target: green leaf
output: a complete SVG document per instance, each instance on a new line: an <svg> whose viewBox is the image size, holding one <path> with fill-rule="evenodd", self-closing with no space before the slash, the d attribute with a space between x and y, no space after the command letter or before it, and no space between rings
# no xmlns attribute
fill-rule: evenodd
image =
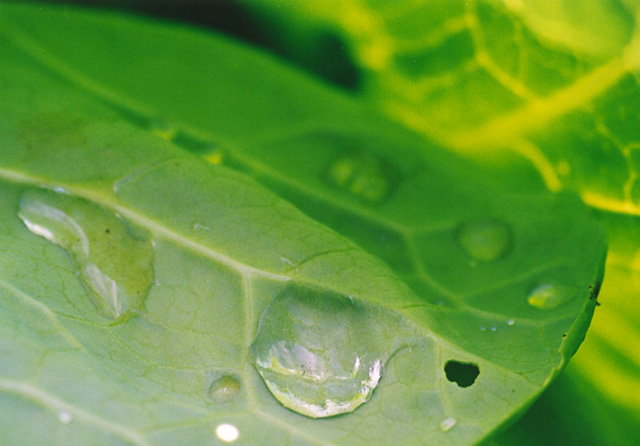
<svg viewBox="0 0 640 446"><path fill-rule="evenodd" d="M559 371L581 343L596 303L604 250L603 233L575 197L542 193L515 194L464 162L433 146L426 155L422 139L262 55L191 29L155 24L114 15L6 4L0 9L2 71L0 176L2 180L2 343L6 358L0 376L3 434L12 442L83 443L96 436L104 443L201 444L224 438L228 423L239 428L241 444L395 444L400 437L404 444L473 444L525 409ZM312 216L349 237L390 265L392 269L243 176L220 166L208 166L174 147L204 152L209 160L251 173ZM38 429L19 423L34 419ZM152 267L145 249L153 247Z"/></svg>
<svg viewBox="0 0 640 446"><path fill-rule="evenodd" d="M630 419L640 422L640 399L634 397L640 385L637 327L640 315L637 304L637 226L639 222L638 155L640 128L637 111L640 95L640 4L634 0L597 0L578 5L569 1L458 1L381 2L372 0L354 0L346 2L307 1L302 8L294 3L246 2L291 49L303 65L309 64L301 57L313 52L313 48L296 49L297 36L306 35L303 46L314 42L314 35L337 35L362 70L360 97L370 101L393 118L485 166L517 186L533 172L551 190L569 189L579 193L585 202L597 210L613 242L607 266L609 280L604 284L598 316L571 369L590 394L599 396L601 408L616 403L614 412L627 411L621 416L586 416L582 423L601 426L601 431L612 432L617 420ZM574 423L575 414L555 411L560 418L549 418L544 424L554 424L557 444L565 444L575 433L562 427ZM598 441L596 435L581 437L590 444L636 444L632 435ZM620 422L617 430L628 433L631 423ZM538 427L527 426L524 430L530 434Z"/></svg>

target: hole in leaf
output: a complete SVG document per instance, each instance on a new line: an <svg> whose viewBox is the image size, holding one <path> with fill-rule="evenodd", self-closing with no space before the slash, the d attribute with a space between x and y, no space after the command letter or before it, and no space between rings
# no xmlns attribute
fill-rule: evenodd
<svg viewBox="0 0 640 446"><path fill-rule="evenodd" d="M449 360L445 365L444 369L447 379L451 382L455 382L458 386L463 388L470 387L476 380L480 372L479 368L476 364L470 363L465 363L453 360Z"/></svg>

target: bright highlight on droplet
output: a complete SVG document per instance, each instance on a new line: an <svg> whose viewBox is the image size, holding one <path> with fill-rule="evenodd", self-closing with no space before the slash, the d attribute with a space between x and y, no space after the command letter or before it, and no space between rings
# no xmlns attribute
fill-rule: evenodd
<svg viewBox="0 0 640 446"><path fill-rule="evenodd" d="M513 318L511 318L507 320L507 325L512 326L514 325L515 321Z"/></svg>
<svg viewBox="0 0 640 446"><path fill-rule="evenodd" d="M61 423L65 424L69 424L72 420L73 418L72 414L66 411L60 411L58 414L58 419Z"/></svg>
<svg viewBox="0 0 640 446"><path fill-rule="evenodd" d="M441 422L440 427L443 432L447 432L448 431L454 427L457 421L456 419L452 417L448 417Z"/></svg>
<svg viewBox="0 0 640 446"><path fill-rule="evenodd" d="M239 437L239 430L235 425L227 423L223 423L216 427L216 435L221 441L228 442L232 442L236 441Z"/></svg>

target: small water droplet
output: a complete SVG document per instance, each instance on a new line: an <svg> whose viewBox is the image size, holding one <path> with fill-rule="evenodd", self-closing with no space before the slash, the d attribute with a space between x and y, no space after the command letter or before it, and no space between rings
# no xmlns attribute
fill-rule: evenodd
<svg viewBox="0 0 640 446"><path fill-rule="evenodd" d="M65 424L69 424L73 419L73 415L70 413L66 411L62 411L58 412L58 419L61 423Z"/></svg>
<svg viewBox="0 0 640 446"><path fill-rule="evenodd" d="M440 423L440 427L443 432L446 432L450 430L456 425L457 421L454 417L449 417L445 419Z"/></svg>
<svg viewBox="0 0 640 446"><path fill-rule="evenodd" d="M285 264L290 266L294 266L293 262L287 257L283 256L280 256L279 258L281 262Z"/></svg>
<svg viewBox="0 0 640 446"><path fill-rule="evenodd" d="M459 243L469 256L477 260L488 262L497 260L507 255L511 248L513 238L511 229L503 222L496 220L481 220L472 222L465 223L458 227L456 236Z"/></svg>
<svg viewBox="0 0 640 446"><path fill-rule="evenodd" d="M357 152L353 152L342 156L335 160L329 168L326 176L329 183L349 193L362 201L372 204L377 204L385 200L390 194L395 185L397 176L388 162L373 155Z"/></svg>
<svg viewBox="0 0 640 446"><path fill-rule="evenodd" d="M197 223L196 222L193 226L193 230L196 231L209 231L210 229L210 227Z"/></svg>
<svg viewBox="0 0 640 446"><path fill-rule="evenodd" d="M153 248L149 241L134 233L132 228L114 214L99 206L82 199L45 190L34 190L24 194L20 201L18 215L31 232L42 237L63 248L75 262L78 269L77 274L88 289L91 300L101 315L117 320L132 311L141 309L153 281Z"/></svg>
<svg viewBox="0 0 640 446"><path fill-rule="evenodd" d="M211 400L217 403L223 403L232 400L238 393L240 389L240 382L235 378L228 375L224 375L214 380L208 390L208 395Z"/></svg>
<svg viewBox="0 0 640 446"><path fill-rule="evenodd" d="M481 327L480 328L481 331L485 331L486 329L487 328L483 326Z"/></svg>
<svg viewBox="0 0 640 446"><path fill-rule="evenodd" d="M497 329L497 327L493 326L491 327L491 331L496 331Z"/></svg>
<svg viewBox="0 0 640 446"><path fill-rule="evenodd" d="M285 407L312 418L325 417L351 412L368 400L381 378L383 366L396 349L395 339L390 339L389 332L397 333L400 328L393 330L389 327L399 327L400 320L399 316L384 313L380 310L367 307L351 297L301 286L289 285L271 302L261 317L257 334L251 348L254 364L271 392Z"/></svg>
<svg viewBox="0 0 640 446"><path fill-rule="evenodd" d="M506 325L513 326L515 322L516 321L512 318L509 318L511 319L508 319L506 323L508 324Z"/></svg>
<svg viewBox="0 0 640 446"><path fill-rule="evenodd" d="M534 287L527 298L528 303L535 308L546 310L551 310L561 306L573 300L576 296L575 290L571 287L558 285L551 283L544 283Z"/></svg>
<svg viewBox="0 0 640 446"><path fill-rule="evenodd" d="M222 423L216 427L216 435L221 441L228 442L232 442L236 441L239 437L239 432L238 428L234 425L229 423Z"/></svg>

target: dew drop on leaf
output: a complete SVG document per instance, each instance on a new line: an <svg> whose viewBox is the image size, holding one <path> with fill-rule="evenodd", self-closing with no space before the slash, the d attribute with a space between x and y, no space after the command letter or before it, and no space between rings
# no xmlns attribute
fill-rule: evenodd
<svg viewBox="0 0 640 446"><path fill-rule="evenodd" d="M45 190L33 190L25 193L20 200L18 215L30 231L63 248L74 261L93 304L101 315L114 319L119 319L132 311L142 309L145 300L153 281L153 249L150 241L135 233L131 227L113 213L88 201L68 195Z"/></svg>
<svg viewBox="0 0 640 446"><path fill-rule="evenodd" d="M73 419L73 415L70 413L66 411L61 411L59 412L58 413L58 420L63 424L69 424Z"/></svg>
<svg viewBox="0 0 640 446"><path fill-rule="evenodd" d="M505 223L498 220L481 220L462 224L458 229L456 235L458 242L467 254L474 259L487 262L497 260L507 255L511 248L513 236L510 228Z"/></svg>
<svg viewBox="0 0 640 446"><path fill-rule="evenodd" d="M395 185L397 176L392 166L384 160L369 154L359 153L350 153L340 157L331 164L326 174L327 180L331 186L339 188L360 200L370 204L378 204L385 200L390 194Z"/></svg>
<svg viewBox="0 0 640 446"><path fill-rule="evenodd" d="M236 396L240 389L240 382L235 378L228 375L224 375L214 380L208 390L208 396L213 402L220 403L226 402L231 400Z"/></svg>
<svg viewBox="0 0 640 446"><path fill-rule="evenodd" d="M444 432L446 432L450 430L454 427L457 422L456 418L451 417L449 417L445 419L440 423L440 429Z"/></svg>
<svg viewBox="0 0 640 446"><path fill-rule="evenodd" d="M317 289L290 284L268 306L261 317L257 334L251 348L253 362L273 396L286 407L301 414L314 418L331 416L354 411L360 405L368 401L381 378L386 361L397 350L396 335L402 330L398 316L373 307L368 307L347 296Z"/></svg>
<svg viewBox="0 0 640 446"><path fill-rule="evenodd" d="M557 285L552 283L544 283L536 286L532 289L527 298L528 303L533 307L545 310L551 310L561 306L573 300L576 296L576 292L570 287Z"/></svg>

